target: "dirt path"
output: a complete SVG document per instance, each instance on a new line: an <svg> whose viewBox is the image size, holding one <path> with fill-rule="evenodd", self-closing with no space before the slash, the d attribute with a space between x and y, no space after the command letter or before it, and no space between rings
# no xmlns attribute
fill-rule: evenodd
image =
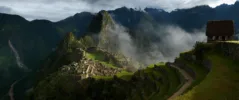
<svg viewBox="0 0 239 100"><path fill-rule="evenodd" d="M174 65L171 65L171 67L175 68L182 74L186 81L182 87L170 97L169 96L168 100L171 100L176 99L174 98L180 95L189 87L190 87L193 81L193 78L186 72L180 68Z"/></svg>
<svg viewBox="0 0 239 100"><path fill-rule="evenodd" d="M14 88L15 84L19 82L19 80L16 81L12 84L10 89L9 90L8 94L10 98L10 100L15 100L14 97Z"/></svg>
<svg viewBox="0 0 239 100"><path fill-rule="evenodd" d="M24 76L18 80L15 81L11 86L8 92L8 96L10 97L10 100L15 100L14 95L14 87L19 81L23 80L26 76L27 75Z"/></svg>
<svg viewBox="0 0 239 100"><path fill-rule="evenodd" d="M13 45L12 44L9 38L8 43L9 47L10 47L14 54L16 58L16 62L19 68L24 69L24 71L28 71L26 72L32 71L26 67L28 66L26 66L22 63L19 55L17 51ZM14 88L15 84L16 84L24 78L26 76L24 76L20 79L15 81L11 86L8 92L8 94L10 98L10 100L15 100L14 97Z"/></svg>
<svg viewBox="0 0 239 100"><path fill-rule="evenodd" d="M28 66L25 66L22 62L17 50L16 49L12 44L10 40L8 40L8 44L11 49L13 52L16 59L16 62L19 68L24 69L26 71L31 71L26 67Z"/></svg>

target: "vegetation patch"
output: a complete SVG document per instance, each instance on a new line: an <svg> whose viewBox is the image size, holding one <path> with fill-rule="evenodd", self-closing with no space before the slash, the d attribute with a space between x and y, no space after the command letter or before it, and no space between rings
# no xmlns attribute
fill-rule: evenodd
<svg viewBox="0 0 239 100"><path fill-rule="evenodd" d="M163 83L160 85L161 87L160 91L155 93L151 98L151 100L164 100L168 98L170 96L175 92L179 89L178 88L181 84L180 77L180 73L178 73L176 69L169 67L164 65L163 67L161 62L161 64L160 63L156 65L160 65L162 66L156 66L160 68L162 72L161 73L163 76L162 75L163 79Z"/></svg>
<svg viewBox="0 0 239 100"><path fill-rule="evenodd" d="M116 74L117 77L124 80L129 81L132 77L133 73L131 72L125 71L121 71L121 72Z"/></svg>
<svg viewBox="0 0 239 100"><path fill-rule="evenodd" d="M86 57L93 60L98 61L100 63L112 68L117 68L122 67L120 63L119 65L119 61L112 55L106 52L100 51L102 50L98 50L95 48L92 49L94 50L90 50L87 52L85 52Z"/></svg>
<svg viewBox="0 0 239 100"><path fill-rule="evenodd" d="M154 68L156 66L164 66L165 64L165 62L160 62L156 64L149 65L148 68Z"/></svg>
<svg viewBox="0 0 239 100"><path fill-rule="evenodd" d="M239 81L239 74L238 76L239 69L238 65L239 63L228 58L214 54L209 54L208 57L212 62L212 69L210 73L207 76L201 83L185 94L181 96L180 96L175 100L238 100L239 98L238 93L239 95L239 85L238 87Z"/></svg>
<svg viewBox="0 0 239 100"><path fill-rule="evenodd" d="M189 90L190 90L195 86L199 84L200 84L200 82L204 80L204 79L207 75L207 70L202 66L197 65L193 63L187 61L183 59L179 59L185 64L186 64L187 67L189 67L195 72L196 76L196 77L193 82L191 86L189 87L191 88L186 89L188 90L184 92L187 92Z"/></svg>
<svg viewBox="0 0 239 100"><path fill-rule="evenodd" d="M94 76L93 78L97 80L101 79L106 80L110 80L114 77L112 76Z"/></svg>
<svg viewBox="0 0 239 100"><path fill-rule="evenodd" d="M163 94L168 92L163 92L168 90L169 86L167 81L163 79L163 75L156 67L154 68L148 68L141 70L138 71L134 73L131 73L124 71L117 73L116 76L96 76L92 78L83 79L79 79L74 75L69 73L63 72L59 72L51 75L40 82L39 83L34 90L33 94L31 94L35 99L36 100L44 100L51 99L55 100L56 97L58 99L61 98L73 100L77 99L72 97L76 97L79 98L88 99L87 98L92 100L97 99L108 99L121 100L130 99L128 100L148 99L155 93L162 91L162 95ZM162 85L167 84L164 86ZM94 93L94 95L91 94ZM68 85L63 85L66 84ZM45 88L40 88L43 87Z"/></svg>

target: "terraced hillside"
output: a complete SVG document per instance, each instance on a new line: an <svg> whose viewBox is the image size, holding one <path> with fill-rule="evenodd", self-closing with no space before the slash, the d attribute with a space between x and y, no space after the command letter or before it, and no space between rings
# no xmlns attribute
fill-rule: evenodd
<svg viewBox="0 0 239 100"><path fill-rule="evenodd" d="M129 62L122 62L113 54L96 47L87 47L87 43L92 43L92 46L96 45L93 39L89 38L76 39L73 34L69 33L63 41L57 50L55 56L48 61L52 63L45 64L49 67L44 67L43 71L45 76L40 78L33 91L29 93L29 98L36 100L62 100L69 99L67 100L87 99L92 100L96 99L101 100L109 99L118 100L126 99L133 100L179 100L237 100L239 91L238 83L239 79L238 74L238 62L236 62L239 58L237 49L239 46L236 42L226 42L204 43L197 43L194 49L187 52L181 53L179 58L176 58L174 63L164 63L154 64L142 69L135 71Z"/></svg>
<svg viewBox="0 0 239 100"><path fill-rule="evenodd" d="M38 84L34 90L34 94L32 95L35 100L49 100L47 99L56 100L63 100L67 99L70 100L85 99L96 100L94 99L103 100L107 99L120 100L124 99L137 100L165 100L180 88L180 87L184 81L180 75L180 73L174 68L163 65L157 65L157 64L150 67L134 72L136 73L132 73L124 71L119 72L113 76L100 76L91 77L83 79L79 75L81 74L69 73L72 71L61 70L49 76ZM72 65L70 68L74 68Z"/></svg>
<svg viewBox="0 0 239 100"><path fill-rule="evenodd" d="M105 39L103 35L99 35L99 39L95 39L95 33L87 35L79 39L75 38L75 37L72 33L68 33L64 40L61 42L55 52L52 53L46 61L42 68L38 73L38 79L32 91L29 92L28 98L36 100L76 100L80 99L101 100L109 99L120 100L124 99L137 100L144 99L159 100L163 100L168 98L182 86L185 81L179 72L174 68L164 64L164 63L155 64L143 69L136 70L134 65L138 65L117 51L112 50L112 45L108 45L104 43L112 43L110 42L105 42L101 39ZM105 37L107 37L106 30L99 33L100 34L104 34Z"/></svg>
<svg viewBox="0 0 239 100"><path fill-rule="evenodd" d="M238 100L239 98L238 93L239 95L239 85L238 87L239 81L239 77L238 71L239 73L238 60L238 51L237 49L239 45L236 41L232 42L228 42L206 43L201 43L197 45L194 51L189 52L182 54L182 55L179 59L183 58L188 60L188 62L184 60L184 64L190 64L189 62L194 60L189 57L193 54L197 55L194 63L201 68L207 69L209 73L205 76L205 74L199 74L203 76L198 77L198 79L196 78L195 82L189 90L189 91L182 95L176 98L176 100Z"/></svg>
<svg viewBox="0 0 239 100"><path fill-rule="evenodd" d="M112 37L117 37L117 35L109 32L111 28L114 28L114 23L108 13L104 11L102 11L94 18L86 35L78 39L71 33L68 33L58 46L56 50L48 57L42 67L37 74L38 76L35 85L31 91L29 91L26 99L35 100L115 100L193 100L238 100L239 88L239 79L238 74L239 70L237 66L239 58L238 52L239 44L235 41L207 43L197 43L194 49L190 51L182 53L176 58L174 63L163 63L153 64L144 68L135 66L143 66L139 62L135 62L125 56L117 49L118 45L117 43L113 42Z"/></svg>

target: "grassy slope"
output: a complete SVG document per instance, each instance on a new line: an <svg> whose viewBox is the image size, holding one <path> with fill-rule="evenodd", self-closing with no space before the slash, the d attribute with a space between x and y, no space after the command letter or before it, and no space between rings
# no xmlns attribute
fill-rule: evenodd
<svg viewBox="0 0 239 100"><path fill-rule="evenodd" d="M131 78L134 73L125 71L123 71L121 72L116 74L116 76L122 79L127 81L131 79Z"/></svg>
<svg viewBox="0 0 239 100"><path fill-rule="evenodd" d="M106 62L104 61L105 57L106 56L102 53L98 52L92 53L87 53L86 51L86 57L99 62L100 63L106 65L107 67L116 68L118 67L116 66L114 66L116 65L110 62ZM124 71L117 73L116 76L124 80L130 80L133 74L132 72ZM111 79L114 77L110 76L96 76L93 78L98 79Z"/></svg>
<svg viewBox="0 0 239 100"><path fill-rule="evenodd" d="M239 85L238 87L239 81L239 76L238 74L239 70L239 66L238 68L239 63L224 57L214 54L209 54L208 57L212 62L212 69L211 71L201 83L185 94L181 96L180 96L175 100L238 100L239 98L238 93L239 95Z"/></svg>
<svg viewBox="0 0 239 100"><path fill-rule="evenodd" d="M115 64L109 62L105 62L104 59L105 59L105 55L102 53L96 53L98 52L94 53L87 53L86 51L86 57L93 60L97 61L102 64L108 66L106 67L117 68L115 65Z"/></svg>
<svg viewBox="0 0 239 100"><path fill-rule="evenodd" d="M203 67L202 67L195 64L182 59L180 60L183 62L195 72L196 76L196 77L192 84L187 90L187 91L184 92L186 92L192 89L193 87L199 84L200 84L201 81L203 81L207 74L206 68L205 70Z"/></svg>
<svg viewBox="0 0 239 100"><path fill-rule="evenodd" d="M118 73L117 72L116 76L121 79L128 81L129 81L134 73L132 72L123 71ZM109 80L113 79L113 76L95 76L92 78L94 78L98 80L100 79Z"/></svg>
<svg viewBox="0 0 239 100"><path fill-rule="evenodd" d="M157 82L157 85L160 86L160 91L158 92L152 93L152 95L146 99L155 100L164 100L168 97L172 95L180 86L181 82L180 81L180 73L178 73L176 69L169 67L166 66L162 63L156 64L157 66L158 67L163 68L161 69L165 71L165 73L161 72L155 70L153 66L155 65L150 65L150 66L144 69L142 74L145 73L145 75L149 76L150 79L153 79L152 74L156 75L158 77L162 77L163 79L163 83L159 82ZM124 80L129 81L134 74L126 71L122 71L122 72L116 74L116 76ZM105 76L96 76L93 78L98 79L110 80L114 78L113 77ZM142 98L140 97L136 97L139 95L133 95L135 96L131 98L137 99L135 98Z"/></svg>
<svg viewBox="0 0 239 100"><path fill-rule="evenodd" d="M162 69L163 70L167 73L160 73L163 74L164 78L163 76L164 83L162 85L161 83L161 88L159 92L154 94L150 99L153 100L163 100L170 96L179 88L181 83L180 80L180 73L178 73L176 69L163 65L163 63L160 63L155 65L160 65L160 69L161 67ZM151 65L150 67L152 67Z"/></svg>

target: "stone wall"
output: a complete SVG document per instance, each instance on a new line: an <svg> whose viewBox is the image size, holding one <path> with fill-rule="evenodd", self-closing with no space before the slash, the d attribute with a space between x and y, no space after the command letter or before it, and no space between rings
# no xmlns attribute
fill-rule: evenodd
<svg viewBox="0 0 239 100"><path fill-rule="evenodd" d="M208 44L203 44L203 47L201 47L203 51L202 54L203 55L204 53L209 51L212 50L218 54L222 54L223 56L228 57L236 61L239 61L239 43L223 42L213 42L215 43L210 43L209 42L209 46L205 46L208 45ZM211 61L204 57L203 58L201 61L197 59L196 55L191 52L187 52L189 53L184 53L180 54L180 58L181 58L189 62L195 63L199 65L200 65L205 68L209 71L211 70L211 65L212 67Z"/></svg>
<svg viewBox="0 0 239 100"><path fill-rule="evenodd" d="M200 45L203 46L202 49L203 50L202 55L207 52L211 51L218 53L216 54L221 54L227 57L231 58L236 61L239 61L239 42L238 44L236 43L223 42L220 42L216 43L210 43L210 46ZM192 52L186 52L188 53L184 53L180 54L180 58L177 58L174 63L174 64L183 69L187 72L194 78L196 77L195 74L195 73L190 67L185 64L185 61L188 62L195 64L204 68L207 69L208 73L211 70L212 64L210 60L209 60L205 57L204 56L202 60L197 59L196 55Z"/></svg>
<svg viewBox="0 0 239 100"><path fill-rule="evenodd" d="M112 68L101 63L100 62L89 59L84 58L79 62L80 63L74 62L72 64L64 66L62 69L62 71L66 71L81 76L81 79L85 79L85 78L97 76L113 76L122 71L123 71L123 68Z"/></svg>
<svg viewBox="0 0 239 100"><path fill-rule="evenodd" d="M227 57L231 58L236 61L239 61L239 43L233 43L223 42L219 42L221 43L216 43L214 49L215 47L216 52L220 53Z"/></svg>
<svg viewBox="0 0 239 100"><path fill-rule="evenodd" d="M194 69L192 69L188 66L186 65L188 64L186 64L182 61L180 59L176 59L174 63L175 65L184 70L193 78L195 79L196 77L196 73L192 70Z"/></svg>
<svg viewBox="0 0 239 100"><path fill-rule="evenodd" d="M81 64L81 66L80 64L77 70L80 75L81 73L82 78L86 78L96 76L112 76L116 74L121 71L123 70L120 68L110 68L110 67L103 64L97 61L96 61L89 59L82 59Z"/></svg>

